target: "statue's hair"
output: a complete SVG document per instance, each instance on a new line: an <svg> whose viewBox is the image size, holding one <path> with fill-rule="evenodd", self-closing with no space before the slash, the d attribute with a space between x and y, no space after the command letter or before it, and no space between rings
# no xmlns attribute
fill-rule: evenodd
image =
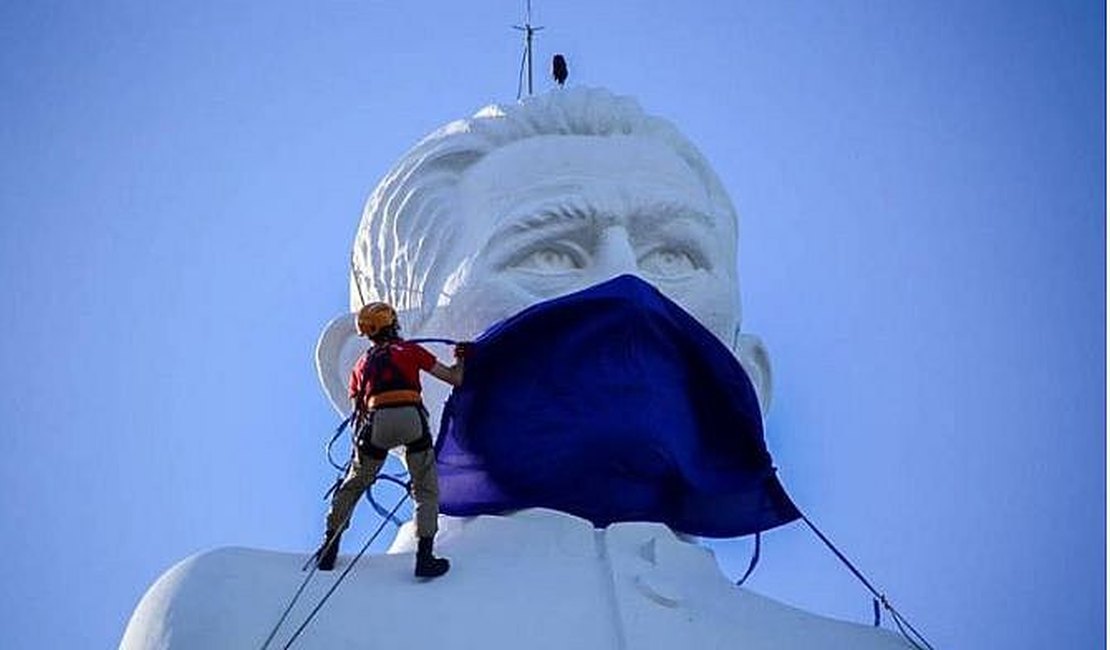
<svg viewBox="0 0 1110 650"><path fill-rule="evenodd" d="M560 89L507 106L490 105L468 119L455 121L435 131L409 150L381 181L366 203L352 252L351 308L356 311L364 302L383 301L393 305L409 324L423 322L435 307L448 279L468 251L456 249L466 224L461 223L456 196L458 183L467 169L488 154L508 144L538 136L561 135L612 136L640 136L657 140L672 149L702 181L711 201L731 225L734 242L737 217L732 204L718 177L698 150L669 121L645 114L633 98L616 96L603 89Z"/></svg>

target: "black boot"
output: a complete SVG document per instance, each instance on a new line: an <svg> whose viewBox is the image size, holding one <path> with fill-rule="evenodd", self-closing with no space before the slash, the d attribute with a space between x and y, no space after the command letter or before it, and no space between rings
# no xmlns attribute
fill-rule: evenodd
<svg viewBox="0 0 1110 650"><path fill-rule="evenodd" d="M440 576L444 574L448 571L450 564L448 560L443 558L438 558L433 555L433 537L420 537L418 541L418 548L416 556L415 573L415 577L426 578L432 578Z"/></svg>
<svg viewBox="0 0 1110 650"><path fill-rule="evenodd" d="M342 533L329 530L325 534L324 540L319 548L316 552L316 567L321 571L332 571L335 565L339 548L341 535Z"/></svg>

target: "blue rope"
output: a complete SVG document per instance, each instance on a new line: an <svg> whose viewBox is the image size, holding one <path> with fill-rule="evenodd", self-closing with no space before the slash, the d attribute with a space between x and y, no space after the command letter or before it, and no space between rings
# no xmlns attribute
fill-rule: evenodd
<svg viewBox="0 0 1110 650"><path fill-rule="evenodd" d="M830 540L806 517L804 513L800 513L802 519L807 525L821 540L849 569L864 585L873 595L875 601L888 611L903 637L918 650L935 650L928 642L887 600L884 594L880 593ZM879 605L874 605L876 612ZM907 627L912 636L907 631Z"/></svg>
<svg viewBox="0 0 1110 650"><path fill-rule="evenodd" d="M359 551L352 559L348 566L338 577L301 624L294 632L282 649L288 650L321 609L330 597L339 586L382 531L389 519L385 518ZM409 497L409 493L407 490L398 501L390 514L392 516ZM278 626L280 627L280 620Z"/></svg>
<svg viewBox="0 0 1110 650"><path fill-rule="evenodd" d="M328 500L341 484L350 467L350 459L345 465L340 465L333 459L332 450L334 444L354 418L354 413L340 424L326 446L326 453L328 461L339 473L332 485L324 495L324 501ZM373 483L364 493L367 500L378 515L389 520L398 529L403 523L400 519L393 515L374 498L372 491ZM383 479L407 489L408 483L404 478L407 472L392 475L379 472L376 479Z"/></svg>
<svg viewBox="0 0 1110 650"><path fill-rule="evenodd" d="M448 345L458 345L460 342L452 339L429 337L423 338L405 339L406 342L419 344L422 343L442 343Z"/></svg>
<svg viewBox="0 0 1110 650"><path fill-rule="evenodd" d="M395 510L391 511L387 510L374 498L372 490L368 488L365 493L367 500L378 515L386 519L399 529L403 522L394 514ZM400 486L407 491L409 487L409 482L403 479L407 472L394 475L379 473L376 479L383 479Z"/></svg>
<svg viewBox="0 0 1110 650"><path fill-rule="evenodd" d="M754 570L760 558L761 538L761 532L756 532L754 550L747 569L741 578L736 583L737 586L741 586L748 578Z"/></svg>
<svg viewBox="0 0 1110 650"><path fill-rule="evenodd" d="M333 468L346 472L347 465L340 466L332 457L332 448L334 444L346 429L352 423L355 418L355 414L353 413L344 419L336 429L334 434L326 445L325 449L328 462Z"/></svg>

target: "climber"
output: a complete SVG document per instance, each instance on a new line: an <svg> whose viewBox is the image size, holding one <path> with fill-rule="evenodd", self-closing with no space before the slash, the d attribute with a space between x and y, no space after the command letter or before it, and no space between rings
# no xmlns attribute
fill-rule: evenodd
<svg viewBox="0 0 1110 650"><path fill-rule="evenodd" d="M461 385L463 374L463 346L455 346L456 364L449 367L438 362L435 356L420 345L402 340L396 311L384 302L374 302L361 307L357 317L357 332L371 340L372 346L353 368L349 379L349 392L355 416L355 443L349 469L333 496L327 518L324 540L315 556L318 569L328 571L334 568L342 533L347 527L355 504L375 479L391 448L405 446L405 462L411 478L411 490L415 503L414 516L418 541L415 576L433 579L449 570L449 560L433 556L433 540L438 528L438 488L434 451L425 408L421 398L420 370L454 386Z"/></svg>

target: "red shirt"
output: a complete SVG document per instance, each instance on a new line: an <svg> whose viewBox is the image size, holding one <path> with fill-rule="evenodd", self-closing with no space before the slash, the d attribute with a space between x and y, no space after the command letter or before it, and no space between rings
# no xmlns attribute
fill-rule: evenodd
<svg viewBox="0 0 1110 650"><path fill-rule="evenodd" d="M411 386L415 390L420 391L420 370L429 371L438 362L434 355L418 344L401 341L395 341L388 344L391 365L395 366L400 372L407 385ZM349 382L349 395L352 399L357 396L362 383L368 356L364 354L355 365L352 370ZM374 394L374 377L370 376L367 381L366 392L367 397Z"/></svg>

